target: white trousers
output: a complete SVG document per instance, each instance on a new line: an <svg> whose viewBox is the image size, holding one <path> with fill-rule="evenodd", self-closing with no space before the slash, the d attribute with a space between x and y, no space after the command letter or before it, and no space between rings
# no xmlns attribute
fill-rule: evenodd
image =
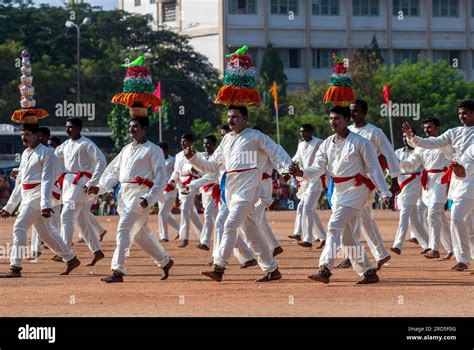
<svg viewBox="0 0 474 350"><path fill-rule="evenodd" d="M451 235L448 218L446 216L444 210L444 203L431 203L428 208L429 237L429 248L433 250L439 251L440 241L442 243L447 252L452 252L453 250Z"/></svg>
<svg viewBox="0 0 474 350"><path fill-rule="evenodd" d="M316 207L322 191L316 191L304 194L298 205L296 214L294 235L302 236L304 242L312 243L315 239L324 240L326 239L326 231L316 210Z"/></svg>
<svg viewBox="0 0 474 350"><path fill-rule="evenodd" d="M429 227L427 216L427 207L421 199L421 197L417 202L416 207L417 205L417 210L420 222L422 223L424 227ZM415 234L412 232L411 231L410 238L415 238Z"/></svg>
<svg viewBox="0 0 474 350"><path fill-rule="evenodd" d="M373 256L378 261L382 260L389 255L388 251L386 249L380 232L377 225L372 216L372 203L368 203L362 208L361 213L361 221L362 231ZM360 240L360 230L358 230L358 237Z"/></svg>
<svg viewBox="0 0 474 350"><path fill-rule="evenodd" d="M181 217L179 231L179 238L182 240L189 240L189 233L191 221L193 223L197 237L200 239L200 233L202 229L202 224L199 217L197 210L195 206L195 199L196 191L192 191L187 195L178 195L181 202Z"/></svg>
<svg viewBox="0 0 474 350"><path fill-rule="evenodd" d="M51 213L51 223L52 231L60 235L61 225L60 217L61 213L61 205L59 205L54 207L53 208L54 213ZM34 224L33 225L32 229L31 242L31 249L32 253L40 253L41 251L41 239L40 239L38 234L38 230Z"/></svg>
<svg viewBox="0 0 474 350"><path fill-rule="evenodd" d="M255 210L255 203L258 198L257 196L254 201L231 201L228 205L229 213L225 221L222 238L217 252L217 256L214 260L214 264L223 267L228 264L229 259L237 240L237 229L241 227L246 241L255 255L262 270L267 273L275 271L278 266L265 239L259 230L258 226L259 222Z"/></svg>
<svg viewBox="0 0 474 350"><path fill-rule="evenodd" d="M117 270L125 274L126 273L125 264L126 255L133 240L149 255L160 268L169 263L169 256L161 245L153 235L148 227L148 212L144 211L143 213L127 212L120 217L117 229L116 244L116 248L113 255L111 266L112 270Z"/></svg>
<svg viewBox="0 0 474 350"><path fill-rule="evenodd" d="M417 209L416 204L410 205L406 205L402 204L400 208L399 223L394 242L393 247L397 248L402 250L403 244L409 227L411 228L411 232L413 232L421 247L424 249L428 248L429 238L428 233L423 225L420 221Z"/></svg>
<svg viewBox="0 0 474 350"><path fill-rule="evenodd" d="M255 207L257 216L259 223L259 227L271 250L281 246L280 244L268 223L266 217L266 210L267 206L260 198Z"/></svg>
<svg viewBox="0 0 474 350"><path fill-rule="evenodd" d="M92 201L84 202L77 202L71 201L63 203L63 208L61 214L61 235L68 248L71 248L75 224L77 224L82 237L89 248L93 253L102 249L98 238L90 222L90 218L89 214Z"/></svg>
<svg viewBox="0 0 474 350"><path fill-rule="evenodd" d="M338 257L339 249L340 248L345 258L349 257L355 271L361 276L370 269L373 268L364 249L359 240L356 233L359 228L358 220L357 219L360 214L360 210L350 207L333 205L331 215L328 224L328 229L326 243L320 257L319 266L326 265L329 270L333 270L335 259Z"/></svg>
<svg viewBox="0 0 474 350"><path fill-rule="evenodd" d="M158 202L159 208L158 220L160 235L160 239L169 239L168 230L168 224L179 233L179 224L175 219L171 212L175 201L175 197L170 197L165 199L162 203L161 201Z"/></svg>
<svg viewBox="0 0 474 350"><path fill-rule="evenodd" d="M18 218L17 217L13 227L13 245L10 257L11 266L22 267L22 259L26 253L27 245L27 231L33 224L36 227L40 240L44 241L52 251L54 254L58 255L66 262L72 259L74 255L71 250L66 245L59 235L58 231L54 231L54 227L51 218L44 218L41 214L41 210L32 207L27 204L20 206Z"/></svg>
<svg viewBox="0 0 474 350"><path fill-rule="evenodd" d="M218 213L216 218L216 222L214 234L214 242L213 251L212 255L214 259L218 256L218 251L222 238L222 233L223 235L225 221L228 215L228 209L226 205L221 201L220 201ZM242 231L243 230L239 229L235 246L233 250L234 255L238 260L240 264L243 264L255 258L252 251L242 237Z"/></svg>
<svg viewBox="0 0 474 350"><path fill-rule="evenodd" d="M213 232L216 218L218 212L218 208L216 208L216 204L213 198L205 204L204 211L204 221L202 229L200 235L200 243L205 245L209 247L210 245L211 236Z"/></svg>
<svg viewBox="0 0 474 350"><path fill-rule="evenodd" d="M468 266L472 257L471 246L471 240L474 235L473 231L471 214L473 216L474 206L474 199L466 198L459 198L454 201L451 210L451 234L454 252L457 262L462 262Z"/></svg>

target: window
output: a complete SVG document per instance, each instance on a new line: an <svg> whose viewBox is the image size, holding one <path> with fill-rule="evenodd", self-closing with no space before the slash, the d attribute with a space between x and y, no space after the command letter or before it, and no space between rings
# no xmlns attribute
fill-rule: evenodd
<svg viewBox="0 0 474 350"><path fill-rule="evenodd" d="M176 21L176 4L174 3L165 3L164 6L163 11L164 9L164 22L169 22Z"/></svg>
<svg viewBox="0 0 474 350"><path fill-rule="evenodd" d="M338 15L339 13L339 0L313 0L312 3L312 14L313 16L322 15Z"/></svg>
<svg viewBox="0 0 474 350"><path fill-rule="evenodd" d="M135 7L137 7L141 5L141 0L135 0Z"/></svg>
<svg viewBox="0 0 474 350"><path fill-rule="evenodd" d="M300 50L298 49L280 49L279 48L278 53L283 64L285 68L300 68L301 66L301 57Z"/></svg>
<svg viewBox="0 0 474 350"><path fill-rule="evenodd" d="M379 0L353 0L353 15L356 16L378 16L379 14Z"/></svg>
<svg viewBox="0 0 474 350"><path fill-rule="evenodd" d="M155 4L156 2L156 0L150 0L150 4Z"/></svg>
<svg viewBox="0 0 474 350"><path fill-rule="evenodd" d="M256 0L231 0L230 3L229 13L232 14L255 14L257 13L256 8Z"/></svg>
<svg viewBox="0 0 474 350"><path fill-rule="evenodd" d="M398 16L399 11L402 11L404 17L405 16L420 16L419 5L419 0L393 0L393 16Z"/></svg>
<svg viewBox="0 0 474 350"><path fill-rule="evenodd" d="M433 17L458 17L458 0L433 0Z"/></svg>
<svg viewBox="0 0 474 350"><path fill-rule="evenodd" d="M421 51L417 50L394 50L394 64L396 65L400 65L403 61L407 60L409 64L410 63L415 63L418 61L418 57L421 53Z"/></svg>
<svg viewBox="0 0 474 350"><path fill-rule="evenodd" d="M298 13L298 0L271 0L271 14L273 14L288 15L290 11L294 13L293 14L297 15Z"/></svg>
<svg viewBox="0 0 474 350"><path fill-rule="evenodd" d="M334 49L313 49L313 51L312 64L313 68L332 68L333 66L332 57L333 53L339 54L338 50Z"/></svg>
<svg viewBox="0 0 474 350"><path fill-rule="evenodd" d="M443 60L447 62L448 62L449 65L453 66L453 67L457 65L457 68L462 68L462 53L461 51L447 50L436 50L434 51L433 52L433 61Z"/></svg>

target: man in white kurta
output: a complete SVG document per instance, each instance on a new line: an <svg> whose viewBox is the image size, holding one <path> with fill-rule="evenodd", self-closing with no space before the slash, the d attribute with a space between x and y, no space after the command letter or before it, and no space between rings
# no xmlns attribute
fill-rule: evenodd
<svg viewBox="0 0 474 350"><path fill-rule="evenodd" d="M179 225L175 219L171 212L174 204L176 200L177 192L176 188L173 186L167 186L164 190L164 198L158 200L159 211L158 218L159 230L160 238L160 242L168 242L169 240L168 227L169 225L179 233ZM166 163L166 182L170 182L169 181L174 170L175 158L168 154L169 146L167 143L162 142L157 145L163 150Z"/></svg>
<svg viewBox="0 0 474 350"><path fill-rule="evenodd" d="M230 106L228 110L228 119L229 125L233 132L226 135L219 146L209 160L205 159L190 148L184 150L191 164L201 171L209 173L217 173L222 165L225 170L221 180L221 190L223 194L223 199L228 206L229 214L225 222L223 236L219 246L218 255L214 262L214 270L203 272L203 274L217 281L221 281L224 271L236 242L237 236L237 229L241 226L247 242L254 253L261 268L267 275L257 281L263 282L280 279L281 275L278 270L278 266L267 243L259 230L255 209L255 204L260 196L260 189L261 171L258 167L258 152L261 151L267 154L280 170L291 164L291 158L274 142L267 136L256 130L247 128L247 108L243 107Z"/></svg>
<svg viewBox="0 0 474 350"><path fill-rule="evenodd" d="M204 221L200 236L200 241L197 246L199 249L207 251L210 250L210 240L214 229L214 225L218 209L218 201L216 202L217 193L220 192L217 182L209 177L202 177L198 179L192 180L188 187L192 190L197 190L201 193L202 203L204 210ZM210 135L204 137L203 145L205 152L200 153L205 159L209 159L214 152L217 142L216 136Z"/></svg>
<svg viewBox="0 0 474 350"><path fill-rule="evenodd" d="M427 252L429 238L428 233L419 218L416 204L421 195L422 188L421 185L421 167L408 170L401 166L402 173L399 177L401 191L397 197L397 203L400 211L399 224L395 237L393 247L389 249L396 254L401 254L405 238L409 227L414 234L423 251ZM414 149L405 143L405 147L396 150L395 152L398 158L401 162L409 158L414 153ZM405 137L403 142L406 142Z"/></svg>
<svg viewBox="0 0 474 350"><path fill-rule="evenodd" d="M326 236L326 231L323 226L320 218L315 210L323 188L323 181L325 181L325 174L321 178L317 178L307 182L303 179L297 178L300 184L298 192L300 199L297 209L294 234L288 237L300 241L301 238L297 228L301 227L303 242L299 243L302 247L312 247L312 243L316 238L320 240L319 248L324 247ZM300 133L301 141L298 145L297 151L292 161L298 162L302 168L306 168L312 165L317 151L322 142L322 140L313 136L313 127L309 124L304 124L300 126Z"/></svg>
<svg viewBox="0 0 474 350"><path fill-rule="evenodd" d="M381 129L369 123L365 122L365 117L368 110L366 101L358 100L350 105L351 111L351 118L355 124L349 126L349 130L363 137L371 142L375 149L382 171L387 170L392 178L393 187L398 191L398 182L396 178L401 174L400 170L398 160L391 144ZM391 258L385 246L380 231L372 216L372 205L375 194L373 191L371 194L372 200L365 205L361 212L361 221L362 231L372 254L377 261L377 266L379 269ZM386 163L383 158L385 156Z"/></svg>
<svg viewBox="0 0 474 350"><path fill-rule="evenodd" d="M118 203L117 210L120 216L117 229L116 248L113 255L111 267L113 274L101 280L108 283L122 282L126 272L125 263L126 254L133 239L163 270L162 280L168 278L168 273L172 266L173 262L156 238L152 234L148 226L149 206L163 196L163 188L166 181L165 159L161 148L146 139L149 124L147 117L140 117L130 120L129 131L134 141L124 147L117 157L110 163L100 180L99 193L111 192L119 181L121 185L118 197Z"/></svg>
<svg viewBox="0 0 474 350"><path fill-rule="evenodd" d="M447 217L444 210L447 199L448 189L448 183L443 183L442 179L448 169L450 162L448 157L452 157L452 147L450 145L437 149L431 149L417 148L411 156L401 161L401 167L408 171L412 171L422 167L421 185L423 189L422 196L423 201L427 207L429 234L429 247L430 251L425 254L425 257L431 259L440 257L439 248L441 241L447 252L447 257L452 255L453 248L451 241L451 234ZM439 136L439 121L435 118L431 118L424 121L425 131L428 137L435 137Z"/></svg>
<svg viewBox="0 0 474 350"><path fill-rule="evenodd" d="M328 284L340 244L345 256L348 256L355 271L364 278L357 283L364 284L378 282L377 269L372 266L356 234L358 217L369 199L369 195L376 185L380 191L385 202L392 196L387 186L374 149L370 142L364 138L350 131L347 127L350 117L350 111L348 107L332 107L330 114L330 124L335 134L324 140L319 148L312 166L301 170L297 167L293 166L290 173L295 176L299 176L307 180L316 179L327 172L334 180L334 190L332 198L332 213L329 220L326 244L321 255L319 264L320 268L317 274L309 276L309 279ZM370 180L366 175L370 174Z"/></svg>
<svg viewBox="0 0 474 350"><path fill-rule="evenodd" d="M2 276L6 278L21 277L22 261L26 251L27 243L27 232L32 225L36 227L39 238L45 242L51 250L66 262L68 268L61 274L66 275L79 266L80 262L75 256L69 247L67 247L59 235L59 231L52 224L51 216L53 212L52 195L54 183L58 175L58 165L59 161L55 156L53 151L39 142L38 137L38 124L23 124L21 134L22 140L27 149L22 153L19 170L14 190L7 204L0 212L0 216L5 218L11 215L19 204L19 213L13 228L13 245L10 260L10 272Z"/></svg>
<svg viewBox="0 0 474 350"><path fill-rule="evenodd" d="M452 197L453 203L451 210L451 235L454 253L457 263L452 269L458 271L463 271L469 268L470 261L472 257L471 252L470 236L472 236L472 218L472 201L474 198L474 178L471 177L461 180L454 176L450 176L451 171L448 169L443 182L450 183L450 189L447 197ZM458 115L463 126L449 129L441 135L437 137L423 138L414 135L408 122L403 124L403 129L411 145L424 148L431 149L441 148L450 145L453 150L453 161L459 160L474 142L474 100L465 100L458 107Z"/></svg>
<svg viewBox="0 0 474 350"><path fill-rule="evenodd" d="M198 193L198 189L192 189L188 192L186 188L193 179L197 179L201 176L187 160L182 151L175 155L176 157L174 171L170 179L169 185L177 188L179 192L179 199L181 203L180 207L181 211L181 216L179 232L179 238L183 243L177 247L184 248L189 244L189 232L191 221L194 226L196 236L200 239L202 226L195 204L195 198ZM183 149L192 146L193 140L193 136L189 134L184 134L181 138L181 145Z"/></svg>
<svg viewBox="0 0 474 350"><path fill-rule="evenodd" d="M81 235L91 251L95 254L92 262L86 266L93 266L96 262L104 257L99 240L89 222L89 210L95 198L87 193L89 188L98 184L99 179L103 172L106 166L106 160L104 155L92 141L81 135L82 121L80 118L69 118L66 123L66 132L68 133L69 139L55 149L55 153L63 162L64 168L64 172L61 176L59 182L62 188L62 198L63 206L61 214L61 234L67 246L71 248L75 223L81 232Z"/></svg>
<svg viewBox="0 0 474 350"><path fill-rule="evenodd" d="M471 229L469 236L470 239L460 243L460 254L462 257L462 252L468 251L469 247L467 243L470 242L471 259L474 252L474 221L472 220L474 216L474 195L472 190L474 185L474 144L471 144L457 162L453 162L451 166L453 169L453 173L457 180L460 180L460 188L457 193L457 198L462 198L462 203L466 206L460 214L458 214L461 218L463 215L466 220L463 224ZM470 215L472 221L468 221ZM466 252L465 255L469 255Z"/></svg>

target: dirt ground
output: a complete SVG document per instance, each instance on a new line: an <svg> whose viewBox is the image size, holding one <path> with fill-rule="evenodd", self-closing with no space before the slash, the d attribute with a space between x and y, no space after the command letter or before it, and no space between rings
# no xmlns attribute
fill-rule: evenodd
<svg viewBox="0 0 474 350"><path fill-rule="evenodd" d="M306 276L315 272L320 251L314 248L303 248L286 238L292 231L295 212L268 212L267 216L272 228L281 240L284 251L278 258L283 280L267 283L256 283L255 280L264 275L258 267L242 270L235 259L226 271L223 282L217 283L201 275L201 271L207 270L211 254L197 249L195 240L185 249L178 248L178 240L163 244L176 263L167 281L160 281L160 270L135 244L127 261L128 273L124 283L107 285L99 280L110 273L110 263L115 245L115 231L118 217L99 217L99 221L109 232L105 237L103 247L106 258L97 263L96 267L86 267L92 256L84 244L74 243L73 248L82 262L81 266L69 276L59 276L65 265L50 260L52 256L51 251L45 249L37 262L25 261L21 279L0 279L0 316L7 316L473 316L474 276L466 272L455 272L450 269L456 261L427 260L419 254L420 247L406 241L402 256L394 256L379 273L381 283L363 286L354 284L360 278L352 269L334 270L330 285L325 285L311 281ZM398 213L386 211L375 211L375 217L384 237L387 247L391 246L398 222ZM14 222L11 218L0 223L0 247L11 242L11 229ZM0 272L7 272L9 268L9 257L0 256ZM157 233L157 216L150 216L150 226L153 232ZM321 212L323 223L327 223L329 211ZM171 238L176 234L170 228ZM192 231L190 237L196 237Z"/></svg>

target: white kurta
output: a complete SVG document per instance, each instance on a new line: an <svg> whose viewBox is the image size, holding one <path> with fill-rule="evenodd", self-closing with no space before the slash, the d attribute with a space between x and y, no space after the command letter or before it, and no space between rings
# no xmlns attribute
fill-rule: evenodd
<svg viewBox="0 0 474 350"><path fill-rule="evenodd" d="M319 177L327 171L331 177L350 177L359 174L364 175L369 174L375 185L380 191L383 197L392 197L391 193L388 188L378 161L377 156L373 147L366 139L352 132L351 131L342 143L336 144L334 142L335 134L324 140L317 153L313 164L311 167L303 169L303 179L309 180ZM348 181L334 184L334 190L332 201L335 205L342 206L347 206L360 209L367 203L370 191L365 185L355 186L355 178Z"/></svg>
<svg viewBox="0 0 474 350"><path fill-rule="evenodd" d="M165 161L166 163L166 176L165 174L166 182L168 183L174 171L175 161L175 157L169 156L168 157ZM173 190L165 193L166 198L171 198L175 199L177 190L175 189Z"/></svg>
<svg viewBox="0 0 474 350"><path fill-rule="evenodd" d="M420 173L415 178L405 185L397 197L398 205L399 209L404 205L416 205L416 203L420 197L422 189L421 184L421 172L422 168L420 164L416 167L404 167L402 162L412 157L416 150L410 149L400 148L395 151L396 155L400 161L400 166L402 173L398 178L399 185L410 178L412 173Z"/></svg>
<svg viewBox="0 0 474 350"><path fill-rule="evenodd" d="M266 135L256 130L247 128L238 135L231 133L225 135L221 143L208 161L197 153L190 161L197 169L209 173L217 173L221 165L228 172L240 169L256 169L242 172L227 174L225 192L227 201L251 201L255 198L256 192L260 192L261 172L261 168L257 169L259 165L258 156L259 151L265 152L280 171L291 164L291 159L283 149Z"/></svg>
<svg viewBox="0 0 474 350"><path fill-rule="evenodd" d="M135 212L140 213L145 211L140 207L141 198L145 198L150 206L154 203L163 198L163 187L166 182L166 172L164 156L162 150L152 142L148 141L143 144L135 144L131 143L125 146L109 165L100 180L100 185L101 193L109 192L113 191L113 187L120 181L121 185L118 197L118 210L119 214L127 212ZM135 182L137 177L153 182L153 187L149 188L144 184L140 185Z"/></svg>
<svg viewBox="0 0 474 350"><path fill-rule="evenodd" d="M309 167L313 164L317 151L324 140L315 137L311 137L313 138L308 142L303 140L304 141L299 142L296 154L292 159L296 162L299 162L301 168L305 168ZM301 178L297 178L298 181L300 181L299 198L302 198L305 193L308 193L322 190L322 183L320 178L317 178L311 181L306 181Z"/></svg>
<svg viewBox="0 0 474 350"><path fill-rule="evenodd" d="M393 149L392 145L382 130L372 124L368 123L366 125L360 128L355 127L355 125L351 125L347 128L351 131L358 134L371 142L375 149L377 157L381 155L385 156L388 166L389 174L390 172L391 177L397 177L401 172L399 166L398 160Z"/></svg>
<svg viewBox="0 0 474 350"><path fill-rule="evenodd" d="M58 178L59 161L55 156L52 150L40 143L35 149L28 148L22 152L18 175L16 179L15 187L9 200L4 209L11 214L20 203L24 205L29 205L39 210L53 207L52 198L52 193L54 186L54 179ZM33 184L41 184L31 189L24 189L22 185L30 185Z"/></svg>
<svg viewBox="0 0 474 350"><path fill-rule="evenodd" d="M411 146L431 149L440 148L451 145L453 152L452 160L457 160L465 153L468 147L474 143L474 126L469 127L463 126L449 129L441 135L437 137L422 138L415 135L409 142ZM472 186L474 182L459 181L455 176L452 175L450 187L449 198L454 199L464 197L468 198L473 195ZM470 186L471 191L468 190Z"/></svg>
<svg viewBox="0 0 474 350"><path fill-rule="evenodd" d="M194 179L199 178L200 174L194 169L192 165L187 159L184 155L183 150L176 155L175 159L174 170L169 180L175 181L177 187L180 191L184 189L186 185L183 185L183 181L184 182L192 175Z"/></svg>
<svg viewBox="0 0 474 350"><path fill-rule="evenodd" d="M97 185L102 174L106 166L106 160L104 155L96 145L92 141L82 135L78 140L73 140L69 139L55 149L55 153L59 158L63 160L64 170L67 173L64 178L62 200L64 202L70 201L81 202L89 201L90 197L83 191L83 186L90 186ZM77 172L87 172L93 175L90 179L85 176L81 177L76 185L72 184Z"/></svg>
<svg viewBox="0 0 474 350"><path fill-rule="evenodd" d="M446 157L453 153L450 146L446 146L441 149L425 149L417 147L410 157L401 160L401 167L408 172L419 171L421 167L427 170L432 170L437 169L441 170L449 166L450 160ZM427 173L427 187L422 194L422 198L425 205L428 206L433 203L446 203L448 189L447 184L441 184L441 179L445 172L439 173Z"/></svg>

